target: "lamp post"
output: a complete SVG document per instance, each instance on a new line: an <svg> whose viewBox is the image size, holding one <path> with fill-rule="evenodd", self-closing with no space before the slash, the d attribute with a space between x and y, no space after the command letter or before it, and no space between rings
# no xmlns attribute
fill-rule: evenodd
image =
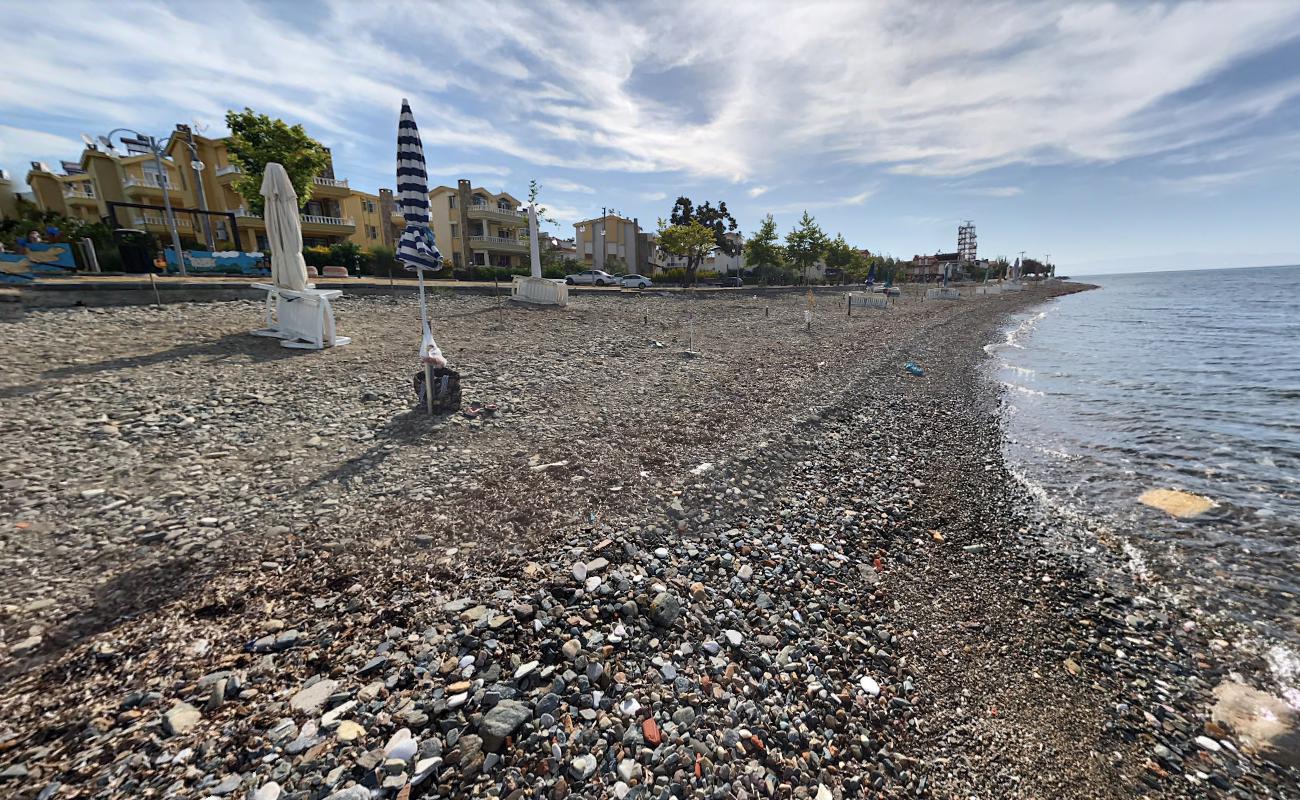
<svg viewBox="0 0 1300 800"><path fill-rule="evenodd" d="M164 201L164 206L173 246L180 274L186 276L187 272L176 221L169 194L168 178L162 158L163 146L155 137L142 134L137 131L127 128L117 128L110 132L105 138L111 146L113 135L120 133L130 133L138 140L144 142L152 153L157 171Z"/></svg>
<svg viewBox="0 0 1300 800"><path fill-rule="evenodd" d="M199 207L201 212L208 212L202 174L204 165L199 156L191 131L188 138L180 140L189 148L191 156L190 165L195 175ZM201 219L205 240L209 251L215 251L215 242L210 221L207 214L203 213Z"/></svg>

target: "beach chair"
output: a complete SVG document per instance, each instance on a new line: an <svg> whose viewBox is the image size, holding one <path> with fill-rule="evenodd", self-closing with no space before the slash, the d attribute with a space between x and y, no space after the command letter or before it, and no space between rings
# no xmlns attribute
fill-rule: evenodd
<svg viewBox="0 0 1300 800"><path fill-rule="evenodd" d="M308 349L319 349L350 344L351 338L337 335L331 301L343 295L341 290L310 288L304 291L295 291L269 284L257 283L254 288L267 291L265 328L253 331L254 335L279 338L282 347Z"/></svg>

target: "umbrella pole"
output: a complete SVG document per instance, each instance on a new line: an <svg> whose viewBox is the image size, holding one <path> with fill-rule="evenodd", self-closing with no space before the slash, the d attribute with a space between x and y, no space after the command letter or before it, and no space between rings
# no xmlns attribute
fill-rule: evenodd
<svg viewBox="0 0 1300 800"><path fill-rule="evenodd" d="M432 367L427 361L424 365L424 372L426 380L425 389L426 412L432 416L433 412L433 372Z"/></svg>

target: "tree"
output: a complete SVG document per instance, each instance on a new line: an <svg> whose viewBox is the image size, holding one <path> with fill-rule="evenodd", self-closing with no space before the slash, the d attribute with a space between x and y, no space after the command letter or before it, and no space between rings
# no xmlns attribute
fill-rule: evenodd
<svg viewBox="0 0 1300 800"><path fill-rule="evenodd" d="M738 228L736 221L729 213L725 201L720 201L715 209L709 201L699 206L694 206L689 198L682 196L677 199L670 216L670 221L673 226L688 225L692 222L696 222L710 231L713 238L713 245L700 256L699 260L692 260L688 257L686 269L686 285L693 283L695 274L704 256L715 249L729 256L738 255L741 251L741 244L726 234L737 232ZM659 226L663 227L662 219Z"/></svg>
<svg viewBox="0 0 1300 800"><path fill-rule="evenodd" d="M716 247L714 233L712 229L693 219L684 224L669 224L660 218L658 232L660 249L671 254L686 258L688 264L684 277L684 285L690 286L694 283L696 268L706 255Z"/></svg>
<svg viewBox="0 0 1300 800"><path fill-rule="evenodd" d="M250 211L261 214L265 203L260 191L266 164L274 161L283 165L295 190L300 208L311 198L313 180L330 162L329 154L319 142L309 136L301 125L292 125L246 108L242 112L228 111L225 118L232 135L227 140L227 149L232 162L240 168L241 174L234 184L234 189L245 201Z"/></svg>
<svg viewBox="0 0 1300 800"><path fill-rule="evenodd" d="M540 205L538 199L541 186L535 179L530 179L529 188L529 205L536 209L536 214L540 228L540 223L545 222L554 225L558 224L555 219L548 217L549 212L545 207Z"/></svg>
<svg viewBox="0 0 1300 800"><path fill-rule="evenodd" d="M858 249L848 244L841 234L837 234L835 239L827 243L824 257L828 273L832 270L836 270L841 283L851 280L858 281L862 280L865 276L868 266L867 260Z"/></svg>
<svg viewBox="0 0 1300 800"><path fill-rule="evenodd" d="M745 242L745 261L748 267L765 280L778 274L783 270L785 262L785 253L780 243L775 221L772 215L768 214L763 219L758 230Z"/></svg>
<svg viewBox="0 0 1300 800"><path fill-rule="evenodd" d="M805 210L798 226L786 236L786 252L793 265L801 271L804 283L808 283L807 272L824 254L828 244L826 235L816 223L813 217Z"/></svg>

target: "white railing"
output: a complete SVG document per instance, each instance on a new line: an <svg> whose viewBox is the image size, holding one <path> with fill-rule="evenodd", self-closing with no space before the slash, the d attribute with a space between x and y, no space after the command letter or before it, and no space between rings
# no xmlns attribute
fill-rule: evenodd
<svg viewBox="0 0 1300 800"><path fill-rule="evenodd" d="M518 210L482 203L484 204L471 204L470 211L483 211L497 214L508 217L527 219L527 210Z"/></svg>
<svg viewBox="0 0 1300 800"><path fill-rule="evenodd" d="M241 170L239 166L232 164L217 167L215 173L218 177L230 174L240 174Z"/></svg>
<svg viewBox="0 0 1300 800"><path fill-rule="evenodd" d="M476 244L489 247L527 247L529 243L525 240L512 238L492 236L471 236L471 246Z"/></svg>
<svg viewBox="0 0 1300 800"><path fill-rule="evenodd" d="M95 199L96 197L93 187L79 188L69 186L64 188L63 193L65 197L74 198L78 198Z"/></svg>
<svg viewBox="0 0 1300 800"><path fill-rule="evenodd" d="M133 223L135 225L151 225L167 227L168 223L166 217L162 215L142 214L135 217ZM192 223L190 219L179 215L176 219L176 224L177 228L192 228Z"/></svg>
<svg viewBox="0 0 1300 800"><path fill-rule="evenodd" d="M355 226L355 222L353 218L346 218L305 214L300 214L301 221L305 223L324 225L349 226ZM256 214L242 207L233 211L234 216L252 219L263 219L262 215Z"/></svg>
<svg viewBox="0 0 1300 800"><path fill-rule="evenodd" d="M313 177L313 182L318 185L341 188L348 188L348 183L346 179L337 179L322 177Z"/></svg>
<svg viewBox="0 0 1300 800"><path fill-rule="evenodd" d="M124 186L143 186L153 188L161 188L165 187L170 190L175 188L169 177L163 178L156 174L152 173L144 173L143 177L139 177L132 175L125 176Z"/></svg>
<svg viewBox="0 0 1300 800"><path fill-rule="evenodd" d="M355 226L355 222L353 218L345 218L315 215L303 214L300 215L303 222L307 223L323 225Z"/></svg>

